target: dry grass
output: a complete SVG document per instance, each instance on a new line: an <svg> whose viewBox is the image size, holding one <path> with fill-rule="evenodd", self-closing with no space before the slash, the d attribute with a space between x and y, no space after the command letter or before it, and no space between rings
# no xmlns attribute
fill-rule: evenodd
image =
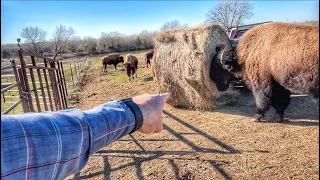
<svg viewBox="0 0 320 180"><path fill-rule="evenodd" d="M66 179L128 179L132 180L139 179L259 179L319 179L319 106L311 101L309 97L294 97L285 115L287 121L281 124L277 123L256 123L250 122L251 116L256 112L254 100L251 94L240 94L232 92L219 96L221 104L213 111L196 111L173 107L167 104L163 115L164 129L161 133L148 135L137 133L130 136L126 136L92 155L88 163L79 175L69 177ZM157 93L157 87L151 77L151 68L146 68L143 59L144 50L140 52L130 52L139 59L138 80L129 82L124 72L119 65L116 71L110 66L107 73L102 73L102 65L99 57L93 57L88 75L89 80L83 89L81 103L77 104L78 108L89 109L107 101L147 93ZM272 109L266 116L266 120L272 120L274 110ZM225 104L223 99L232 99L229 103Z"/></svg>
<svg viewBox="0 0 320 180"><path fill-rule="evenodd" d="M171 92L171 97L168 102L168 103L174 106L180 106L195 109L211 110L215 108L217 89L215 85L211 80L209 72L214 56L218 53L217 49L226 46L230 46L229 40L223 29L219 26L215 25L207 25L191 29L186 29L170 30L159 33L156 38L152 67L154 67L155 78L160 88L160 92Z"/></svg>

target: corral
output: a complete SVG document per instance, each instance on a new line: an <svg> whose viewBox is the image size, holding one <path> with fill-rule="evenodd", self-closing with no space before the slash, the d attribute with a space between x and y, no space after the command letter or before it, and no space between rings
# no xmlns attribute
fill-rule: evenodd
<svg viewBox="0 0 320 180"><path fill-rule="evenodd" d="M97 152L91 158L81 173L67 177L67 179L207 179L318 179L319 169L319 105L314 102L307 96L294 96L285 116L285 122L281 124L269 122L254 123L250 121L252 115L255 111L255 104L251 93L242 94L234 93L225 103L217 104L215 111L200 111L177 108L167 105L163 114L164 124L164 130L158 134L146 135L137 133L127 136ZM157 84L152 81L151 68L147 68L143 58L145 51L129 52L139 58L138 78L133 81L129 82L125 72L121 69L115 70L112 66L108 67L108 73L103 72L100 56L91 58L90 67L87 72L88 81L80 95L81 102L72 106L85 110L89 109L109 100L125 98L146 93L158 93ZM267 120L272 120L273 109L265 115ZM126 52L120 54L125 56Z"/></svg>

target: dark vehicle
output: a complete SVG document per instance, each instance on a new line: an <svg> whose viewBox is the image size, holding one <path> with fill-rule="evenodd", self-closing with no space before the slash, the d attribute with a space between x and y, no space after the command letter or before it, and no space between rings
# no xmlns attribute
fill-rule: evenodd
<svg viewBox="0 0 320 180"><path fill-rule="evenodd" d="M273 21L267 21L269 22L264 22L252 24L245 25L234 27L232 27L228 29L229 37L230 40L232 44L232 47L235 49L242 35L247 31L258 25L259 25L263 24L268 23Z"/></svg>

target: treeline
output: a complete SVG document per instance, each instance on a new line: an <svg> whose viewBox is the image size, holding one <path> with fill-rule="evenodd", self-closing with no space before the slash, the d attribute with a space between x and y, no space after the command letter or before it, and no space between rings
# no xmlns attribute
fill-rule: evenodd
<svg viewBox="0 0 320 180"><path fill-rule="evenodd" d="M115 52L131 51L138 50L149 49L154 47L154 39L158 31L153 31L153 32L145 30L135 35L125 35L116 31L107 33L102 32L99 38L95 38L88 36L82 38L76 35L76 31L71 27L68 28L62 25L57 26L51 40L46 40L46 31L36 27L27 27L22 30L21 36L26 43L20 44L23 50L55 58L64 54L68 54L72 53L77 55L92 54ZM1 58L9 58L17 56L18 44L1 44ZM177 19L172 21L168 21L159 29L162 31L169 29L185 28L190 26L187 24L182 25ZM301 22L292 22L295 23L299 23L307 25L314 25L319 26L319 21L305 21ZM214 21L210 23L225 24L226 23Z"/></svg>
<svg viewBox="0 0 320 180"><path fill-rule="evenodd" d="M78 36L73 36L69 38L61 48L58 53L58 55L69 53L75 53L79 55L84 54L93 54L113 52L117 52L139 50L148 49L153 48L154 44L154 38L158 32L152 32L145 30L140 33L135 35L131 35L127 36L118 32L101 33L101 35L99 38L95 38L88 36L82 38ZM53 40L51 41L43 41L39 47L38 53L39 53L45 56L54 56L55 52L55 41ZM1 58L5 58L16 57L18 48L19 48L17 44L1 44ZM20 44L23 50L31 52L35 52L33 44L31 43L24 43Z"/></svg>

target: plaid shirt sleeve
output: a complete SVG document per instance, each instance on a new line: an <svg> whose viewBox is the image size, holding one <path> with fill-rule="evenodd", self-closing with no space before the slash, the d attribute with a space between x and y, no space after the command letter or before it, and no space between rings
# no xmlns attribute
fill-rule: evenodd
<svg viewBox="0 0 320 180"><path fill-rule="evenodd" d="M128 107L121 101L115 100L101 105L90 110L84 111L77 109L62 110L57 112L27 113L19 115L1 115L1 179L7 180L8 179L16 180L21 179L63 179L72 174L80 171L86 164L90 156L101 148L115 141L128 134L133 130L135 123L134 115Z"/></svg>

